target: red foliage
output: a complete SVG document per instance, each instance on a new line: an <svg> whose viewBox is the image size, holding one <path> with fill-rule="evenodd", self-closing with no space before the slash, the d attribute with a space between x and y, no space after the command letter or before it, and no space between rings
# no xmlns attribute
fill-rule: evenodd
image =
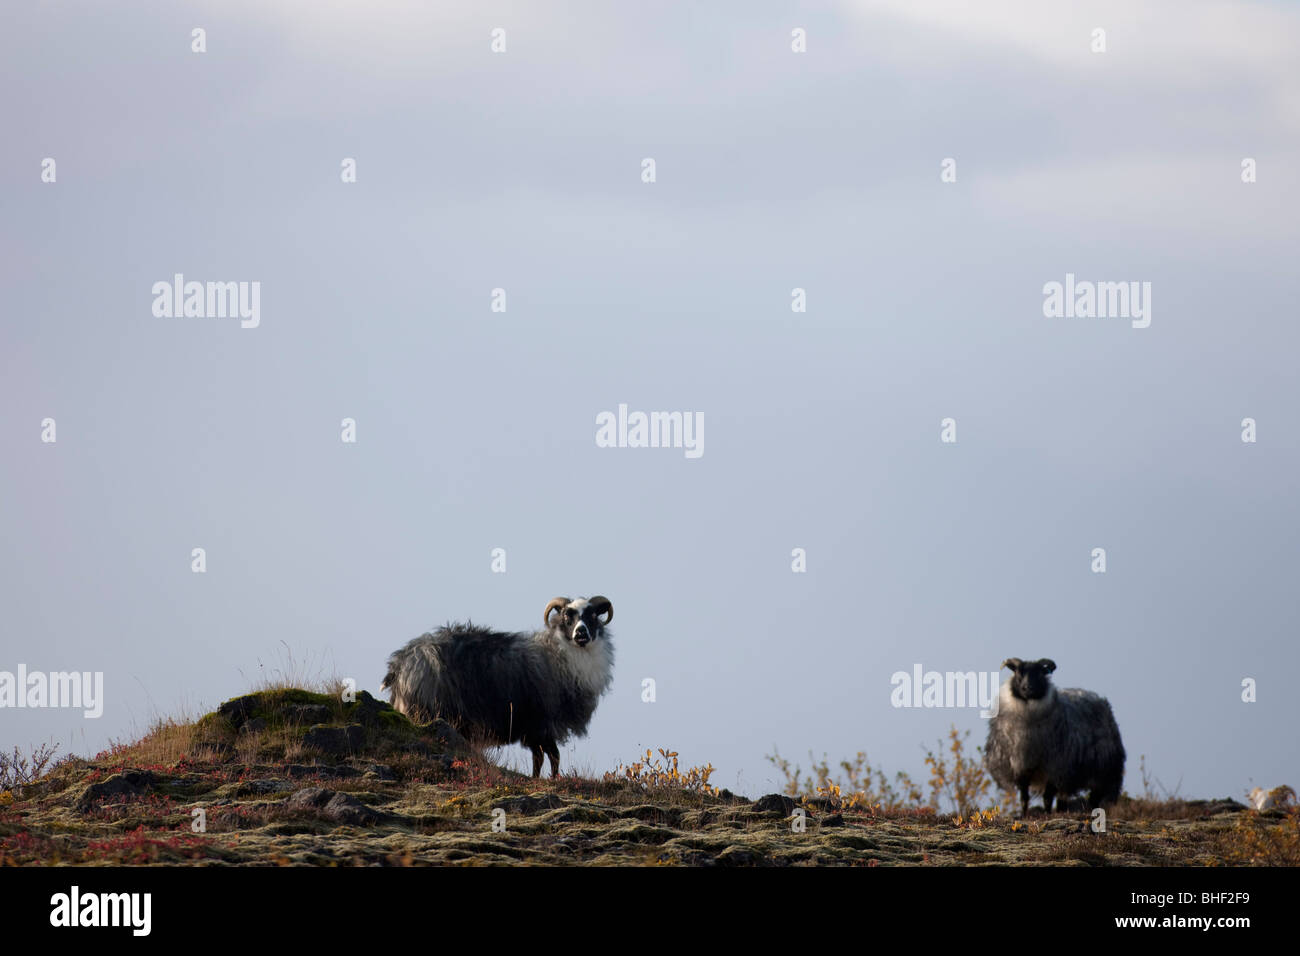
<svg viewBox="0 0 1300 956"><path fill-rule="evenodd" d="M87 841L86 855L99 854L127 864L139 864L156 862L165 855L168 859L178 856L197 860L207 855L212 843L207 837L190 833L175 833L164 839L153 838L146 835L144 827L140 827L122 836L101 841Z"/></svg>

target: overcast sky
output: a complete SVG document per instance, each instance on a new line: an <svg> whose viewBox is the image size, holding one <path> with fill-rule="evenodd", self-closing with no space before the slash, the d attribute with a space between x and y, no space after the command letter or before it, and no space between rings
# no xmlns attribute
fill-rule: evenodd
<svg viewBox="0 0 1300 956"><path fill-rule="evenodd" d="M756 796L780 785L764 755L869 754L874 764L923 776L922 749L954 724L981 742L987 725L973 709L892 707L895 671L994 671L1006 656L1054 658L1058 684L1098 690L1112 702L1129 756L1126 789L1141 790L1138 762L1182 795L1242 797L1251 786L1299 785L1297 313L1300 188L1300 8L1288 3L1127 2L593 3L30 3L7 3L0 38L0 444L0 669L103 671L105 711L0 709L0 743L92 753L165 715L208 711L291 657L378 694L387 654L427 628L466 617L507 630L536 627L550 597L607 594L615 606L616 679L586 738L566 746L561 763L595 775L656 746L717 768L713 782ZM619 408L703 415L704 450L596 447L596 415ZM155 316L153 285L185 279L260 283L260 321ZM1045 317L1044 286L1076 280L1150 283L1150 320ZM492 573L492 548L505 548L507 573Z"/></svg>

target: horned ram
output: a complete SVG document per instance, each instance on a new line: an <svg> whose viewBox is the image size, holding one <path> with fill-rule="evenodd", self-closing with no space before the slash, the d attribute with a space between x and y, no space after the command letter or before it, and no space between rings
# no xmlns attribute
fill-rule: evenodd
<svg viewBox="0 0 1300 956"><path fill-rule="evenodd" d="M602 595L588 599L557 597L545 606L542 629L532 632L502 632L468 623L453 623L417 637L390 656L382 687L391 690L391 704L418 724L444 718L471 741L491 745L522 744L533 753L533 778L540 775L544 754L549 757L552 776L558 776L559 746L571 736L584 737L599 699L611 684L614 653L608 628L613 616L612 602Z"/></svg>

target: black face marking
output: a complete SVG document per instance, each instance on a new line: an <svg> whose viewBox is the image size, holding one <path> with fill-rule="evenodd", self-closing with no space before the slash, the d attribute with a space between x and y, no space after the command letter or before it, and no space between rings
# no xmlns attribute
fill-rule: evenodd
<svg viewBox="0 0 1300 956"><path fill-rule="evenodd" d="M1056 668L1055 663L1049 659L1025 662L1013 657L1004 663L1011 669L1010 689L1013 696L1022 700L1038 700L1046 696L1051 687L1050 675Z"/></svg>
<svg viewBox="0 0 1300 956"><path fill-rule="evenodd" d="M577 647L585 647L595 640L603 636L604 632L602 620L603 613L598 613L597 608L585 603L581 608L571 605L562 609L559 621L559 630L565 639Z"/></svg>

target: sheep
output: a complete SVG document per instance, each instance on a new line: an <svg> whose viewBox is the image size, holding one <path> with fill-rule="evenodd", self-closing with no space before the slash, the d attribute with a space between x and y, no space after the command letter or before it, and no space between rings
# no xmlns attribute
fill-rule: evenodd
<svg viewBox="0 0 1300 956"><path fill-rule="evenodd" d="M1003 663L1013 674L1001 687L997 710L990 722L984 761L994 781L1005 790L1019 790L1022 815L1027 815L1031 788L1042 791L1045 810L1050 813L1055 796L1058 812L1066 808L1067 798L1083 788L1089 790L1088 807L1117 802L1123 778L1125 755L1116 721L1107 700L1091 692L1075 688L1056 690L1048 677L1057 667L1050 659L1027 662L1012 657Z"/></svg>
<svg viewBox="0 0 1300 956"><path fill-rule="evenodd" d="M602 595L590 599L558 597L547 603L543 616L544 628L535 632L500 632L468 623L452 623L416 638L390 656L382 688L391 689L392 706L419 724L443 717L469 739L493 745L521 743L532 751L534 779L540 776L544 753L550 759L552 777L558 776L559 746L572 735L584 737L599 698L611 684L614 652L607 629L613 618L612 602Z"/></svg>
<svg viewBox="0 0 1300 956"><path fill-rule="evenodd" d="M1250 791L1249 798L1256 810L1261 811L1272 809L1286 809L1296 802L1296 795L1293 788L1284 785L1266 791L1256 786Z"/></svg>

